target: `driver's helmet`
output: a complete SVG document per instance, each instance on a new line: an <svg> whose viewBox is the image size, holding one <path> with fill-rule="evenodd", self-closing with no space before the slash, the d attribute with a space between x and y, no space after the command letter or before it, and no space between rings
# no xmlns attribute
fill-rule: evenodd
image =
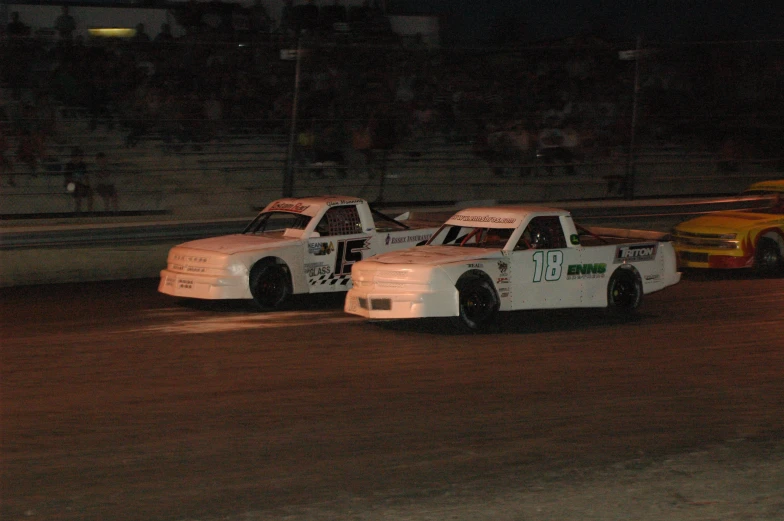
<svg viewBox="0 0 784 521"><path fill-rule="evenodd" d="M536 249L545 248L549 247L549 240L546 233L541 230L537 229L532 231L530 241L532 248Z"/></svg>

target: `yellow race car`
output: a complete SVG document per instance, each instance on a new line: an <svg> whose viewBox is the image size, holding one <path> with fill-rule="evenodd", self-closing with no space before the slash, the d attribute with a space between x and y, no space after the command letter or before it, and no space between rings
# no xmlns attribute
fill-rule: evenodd
<svg viewBox="0 0 784 521"><path fill-rule="evenodd" d="M722 269L751 268L764 277L784 275L784 179L754 183L741 195L773 195L772 206L750 210L739 210L715 212L682 222L673 229L672 236L680 268L711 268Z"/></svg>

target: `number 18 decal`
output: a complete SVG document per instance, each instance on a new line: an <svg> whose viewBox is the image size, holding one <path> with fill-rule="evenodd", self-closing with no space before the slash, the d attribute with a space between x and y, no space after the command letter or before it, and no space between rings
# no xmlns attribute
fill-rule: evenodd
<svg viewBox="0 0 784 521"><path fill-rule="evenodd" d="M556 281L560 279L562 273L563 253L557 249L550 251L536 251L533 256L534 265L534 273L533 282L541 282L544 274L544 281Z"/></svg>

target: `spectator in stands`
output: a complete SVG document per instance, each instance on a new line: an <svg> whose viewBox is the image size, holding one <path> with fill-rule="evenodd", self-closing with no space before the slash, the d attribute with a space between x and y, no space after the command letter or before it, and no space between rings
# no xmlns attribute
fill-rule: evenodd
<svg viewBox="0 0 784 521"><path fill-rule="evenodd" d="M553 175L554 171L554 166L556 162L562 162L566 173L571 174L575 174L572 150L564 145L565 137L562 129L558 128L545 128L540 133L537 154L545 166L546 175Z"/></svg>
<svg viewBox="0 0 784 521"><path fill-rule="evenodd" d="M35 128L21 128L17 145L16 158L17 162L26 165L29 169L31 175L37 175L39 162L43 157L45 148L44 139L40 132Z"/></svg>
<svg viewBox="0 0 784 521"><path fill-rule="evenodd" d="M7 177L7 182L9 186L16 186L14 175L13 163L7 153L9 149L9 144L4 131L1 127L0 130L0 179Z"/></svg>
<svg viewBox="0 0 784 521"><path fill-rule="evenodd" d="M9 39L13 40L30 36L30 27L21 22L19 12L11 12L11 21L7 24L6 33Z"/></svg>
<svg viewBox="0 0 784 521"><path fill-rule="evenodd" d="M69 13L69 9L67 5L61 6L61 13L54 22L54 27L62 40L68 42L72 41L74 33L76 29L76 21L73 16Z"/></svg>
<svg viewBox="0 0 784 521"><path fill-rule="evenodd" d="M149 44L151 40L149 36L146 32L145 27L143 23L137 23L133 37L131 38L131 42L135 44L144 45Z"/></svg>
<svg viewBox="0 0 784 521"><path fill-rule="evenodd" d="M319 12L319 8L315 5L314 0L308 0L306 4L302 8L302 22L301 29L305 30L311 33L315 32L318 28Z"/></svg>
<svg viewBox="0 0 784 521"><path fill-rule="evenodd" d="M719 159L718 166L721 173L734 173L738 172L741 160L741 147L739 142L734 136L730 135L721 143L719 154Z"/></svg>
<svg viewBox="0 0 784 521"><path fill-rule="evenodd" d="M295 18L295 10L293 0L284 0L284 4L281 11L279 31L288 37L297 32L298 28Z"/></svg>
<svg viewBox="0 0 784 521"><path fill-rule="evenodd" d="M321 7L320 20L319 24L322 29L326 31L332 31L335 23L345 23L347 20L347 12L345 6L341 5L339 0L334 0L334 4Z"/></svg>
<svg viewBox="0 0 784 521"><path fill-rule="evenodd" d="M99 152L95 155L96 170L95 175L97 182L96 191L103 201L104 209L107 212L111 207L111 211L118 212L118 198L115 186L110 173L108 165L108 159L105 153Z"/></svg>
<svg viewBox="0 0 784 521"><path fill-rule="evenodd" d="M256 35L269 33L272 23L262 0L254 0L254 4L249 8L250 12L250 24L252 33Z"/></svg>
<svg viewBox="0 0 784 521"><path fill-rule="evenodd" d="M93 192L88 174L83 152L80 147L72 147L71 156L65 167L65 184L66 190L72 194L75 204L75 212L80 214L82 207L82 201L86 199L88 212L91 212L93 207Z"/></svg>
<svg viewBox="0 0 784 521"><path fill-rule="evenodd" d="M167 23L163 23L161 26L160 31L153 40L153 42L158 50L161 50L166 48L174 41L174 37L171 31L171 26Z"/></svg>
<svg viewBox="0 0 784 521"><path fill-rule="evenodd" d="M341 127L333 123L327 125L319 130L314 136L313 150L314 158L311 173L317 177L323 177L325 168L332 167L336 168L338 177L346 177L346 167L343 149L345 145L345 137L341 131Z"/></svg>
<svg viewBox="0 0 784 521"><path fill-rule="evenodd" d="M355 125L355 127L351 129L352 135L352 149L362 155L364 163L364 168L367 176L371 178L371 172L373 157L373 135L369 123Z"/></svg>

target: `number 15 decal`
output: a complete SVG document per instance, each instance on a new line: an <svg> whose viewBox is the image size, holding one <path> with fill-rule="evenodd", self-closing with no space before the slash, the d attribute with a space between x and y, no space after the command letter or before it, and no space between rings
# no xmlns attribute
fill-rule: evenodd
<svg viewBox="0 0 784 521"><path fill-rule="evenodd" d="M543 274L545 281L556 281L560 279L562 273L563 253L557 249L550 251L536 251L533 256L534 265L534 273L533 282L541 282Z"/></svg>
<svg viewBox="0 0 784 521"><path fill-rule="evenodd" d="M337 241L336 252L336 258L334 272L335 275L345 275L349 274L354 263L363 259L362 250L370 249L367 244L368 238L354 239Z"/></svg>

